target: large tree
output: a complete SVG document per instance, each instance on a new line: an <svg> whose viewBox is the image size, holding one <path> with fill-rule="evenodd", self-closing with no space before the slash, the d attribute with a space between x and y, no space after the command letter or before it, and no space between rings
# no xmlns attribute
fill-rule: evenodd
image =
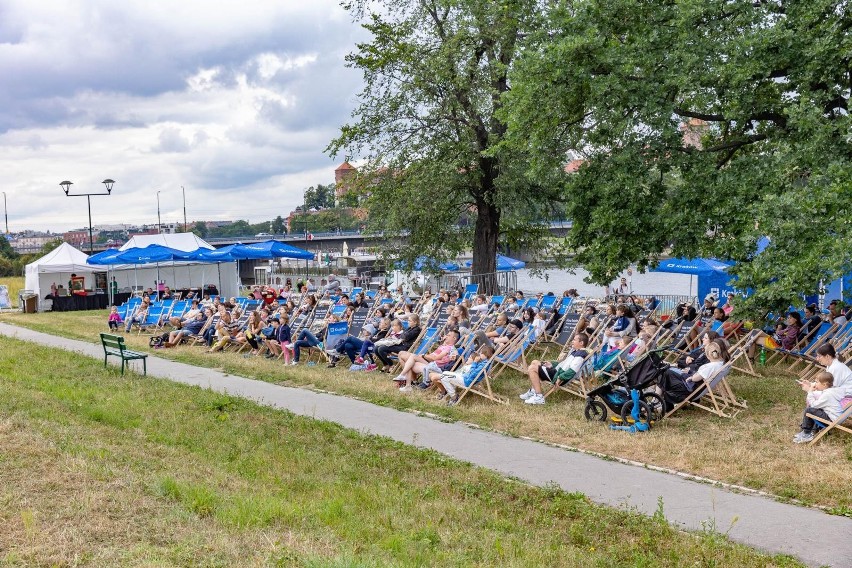
<svg viewBox="0 0 852 568"><path fill-rule="evenodd" d="M537 246L542 242L544 222L558 196L530 182L525 173L527 155L504 150L501 145L507 129L503 116L503 96L509 89L508 73L522 47L524 36L538 26L541 6L534 0L386 0L382 2L355 0L346 5L372 37L347 58L348 64L364 72L365 85L352 119L328 148L333 155L345 150L366 161L359 181L369 210L370 228L407 236L389 251L410 262L422 253L442 260L472 247L474 273L486 290L493 290L498 244Z"/></svg>
<svg viewBox="0 0 852 568"><path fill-rule="evenodd" d="M596 282L606 283L631 262L647 267L667 251L679 256L715 256L739 261L734 271L742 288L752 288L751 307L784 308L801 292L815 291L820 283L852 271L852 224L848 221L852 194L852 148L849 100L852 83L852 21L846 0L759 0L744 2L726 0L591 0L560 4L550 12L549 28L516 66L510 98L512 138L517 147L535 150L532 176L551 176L562 168L568 151L585 160L579 172L562 180L570 195L569 213L574 222L569 244ZM772 240L768 249L756 255L757 238L766 235Z"/></svg>

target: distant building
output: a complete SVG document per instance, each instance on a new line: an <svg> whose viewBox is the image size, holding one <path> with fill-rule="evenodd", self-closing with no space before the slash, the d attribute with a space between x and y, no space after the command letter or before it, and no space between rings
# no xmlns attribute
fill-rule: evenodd
<svg viewBox="0 0 852 568"><path fill-rule="evenodd" d="M31 236L20 236L10 243L14 251L22 254L27 253L38 252L44 245L58 237L58 235L35 235Z"/></svg>
<svg viewBox="0 0 852 568"><path fill-rule="evenodd" d="M81 248L84 244L87 248L89 240L89 234L88 230L83 229L77 230L65 232L62 236L63 241L75 247Z"/></svg>

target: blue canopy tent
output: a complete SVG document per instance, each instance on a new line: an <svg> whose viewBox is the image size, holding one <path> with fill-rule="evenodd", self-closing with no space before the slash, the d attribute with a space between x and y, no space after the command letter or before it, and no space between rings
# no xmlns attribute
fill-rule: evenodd
<svg viewBox="0 0 852 568"><path fill-rule="evenodd" d="M240 259L261 259L286 258L308 260L314 259L314 253L288 244L273 240L269 240L265 242L241 245L237 245L232 251L232 255Z"/></svg>
<svg viewBox="0 0 852 568"><path fill-rule="evenodd" d="M712 293L718 299L734 288L727 285L731 277L727 272L731 265L715 259L694 258L696 259L673 258L671 259L661 260L658 266L651 271L659 272L685 274L697 277L697 294L699 301ZM690 280L690 290L692 290L692 284Z"/></svg>
<svg viewBox="0 0 852 568"><path fill-rule="evenodd" d="M411 270L419 272L426 270L439 270L445 272L453 272L459 270L459 265L453 262L439 262L431 257L421 256L416 258L412 267ZM399 260L393 267L399 270L406 270L407 264Z"/></svg>

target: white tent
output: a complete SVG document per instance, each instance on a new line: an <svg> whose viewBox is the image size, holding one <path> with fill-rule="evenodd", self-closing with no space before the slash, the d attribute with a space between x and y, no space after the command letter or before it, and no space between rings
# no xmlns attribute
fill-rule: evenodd
<svg viewBox="0 0 852 568"><path fill-rule="evenodd" d="M171 288L200 287L209 284L216 284L222 296L237 296L239 292L239 281L236 262L228 262L219 264L211 263L163 262L157 266L150 264L136 266L132 265L110 266L110 273L115 276L120 290L141 286L145 289L150 287L156 290L157 276ZM143 248L152 244L156 244L187 252L193 251L199 248L214 249L216 248L193 233L164 233L152 235L138 235L133 237L119 249L123 251L134 247Z"/></svg>
<svg viewBox="0 0 852 568"><path fill-rule="evenodd" d="M106 271L85 263L88 255L66 243L62 244L46 255L29 264L25 268L25 288L38 295L40 306L45 296L50 293L51 284L61 285L67 288L67 283L72 273L85 277L85 286L91 290L95 285L94 273Z"/></svg>
<svg viewBox="0 0 852 568"><path fill-rule="evenodd" d="M199 248L214 249L214 247L193 233L163 233L152 235L139 235L131 237L129 241L119 248L123 251L134 247L143 248L152 244L156 244L187 252L193 251Z"/></svg>

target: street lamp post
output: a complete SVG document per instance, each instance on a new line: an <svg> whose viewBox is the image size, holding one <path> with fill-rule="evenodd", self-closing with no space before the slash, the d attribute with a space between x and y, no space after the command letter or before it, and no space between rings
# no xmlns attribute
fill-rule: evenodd
<svg viewBox="0 0 852 568"><path fill-rule="evenodd" d="M159 197L160 191L156 192L157 205L158 227L158 234L162 234L161 227L160 206L160 202Z"/></svg>
<svg viewBox="0 0 852 568"><path fill-rule="evenodd" d="M182 232L186 233L187 231L187 227L186 206L185 191L184 186L181 186L182 191L183 205L184 227L184 231Z"/></svg>
<svg viewBox="0 0 852 568"><path fill-rule="evenodd" d="M70 186L74 184L67 180L60 183L66 196L71 197L87 197L88 209L89 231L90 254L93 253L93 231L91 213L91 205L90 196L106 195L110 195L115 182L111 179L106 179L102 182L106 189L106 193L89 193L69 194Z"/></svg>

